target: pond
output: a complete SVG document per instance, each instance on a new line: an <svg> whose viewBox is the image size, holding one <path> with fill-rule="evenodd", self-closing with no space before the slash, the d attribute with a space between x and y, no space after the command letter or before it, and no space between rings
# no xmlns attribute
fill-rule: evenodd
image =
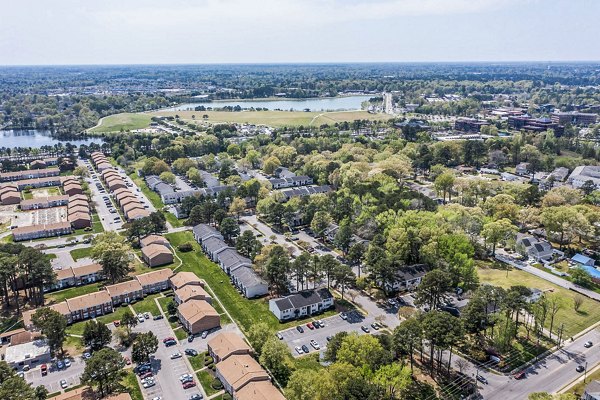
<svg viewBox="0 0 600 400"><path fill-rule="evenodd" d="M290 110L301 111L308 109L311 111L326 111L349 110L360 110L362 101L363 102L374 96L368 95L354 95L347 96L324 98L296 99L258 100L228 100L199 103L188 103L166 109L169 111L179 111L194 110L195 107L202 106L215 108L234 107L238 105L243 108L266 108L270 110Z"/></svg>
<svg viewBox="0 0 600 400"><path fill-rule="evenodd" d="M76 146L83 145L81 144L89 145L93 143L102 144L103 140L97 137L82 139L63 140L54 138L50 130L44 130L30 129L28 130L0 130L0 147L8 148L25 147L23 148L31 147L54 146L55 144L62 143L64 144L69 143Z"/></svg>

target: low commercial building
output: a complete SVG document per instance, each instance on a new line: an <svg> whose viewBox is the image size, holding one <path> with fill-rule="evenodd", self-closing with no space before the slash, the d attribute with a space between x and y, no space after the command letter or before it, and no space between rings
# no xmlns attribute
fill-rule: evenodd
<svg viewBox="0 0 600 400"><path fill-rule="evenodd" d="M282 298L278 298L269 300L269 310L281 321L308 316L320 313L328 309L334 305L334 299L331 293L325 288L302 291Z"/></svg>
<svg viewBox="0 0 600 400"><path fill-rule="evenodd" d="M482 126L488 126L491 124L488 122L483 120L479 120L471 118L459 118L455 120L454 129L459 131L466 132L473 132L480 133Z"/></svg>
<svg viewBox="0 0 600 400"><path fill-rule="evenodd" d="M189 333L194 334L216 328L220 326L220 318L218 312L207 302L203 300L191 300L179 305L177 312L179 319L183 326Z"/></svg>
<svg viewBox="0 0 600 400"><path fill-rule="evenodd" d="M215 375L221 382L228 393L233 394L239 391L252 382L258 382L263 381L270 382L270 378L268 374L253 357L247 354L235 355L230 357L225 360L220 362L215 365Z"/></svg>
<svg viewBox="0 0 600 400"><path fill-rule="evenodd" d="M4 360L8 363L11 368L15 368L20 370L25 366L31 367L45 363L51 362L50 349L45 339L39 339L31 342L16 345L12 345L6 348Z"/></svg>
<svg viewBox="0 0 600 400"><path fill-rule="evenodd" d="M170 284L173 289L176 290L186 286L198 286L203 287L205 286L205 282L199 278L197 276L194 272L180 272L176 274L170 278Z"/></svg>
<svg viewBox="0 0 600 400"><path fill-rule="evenodd" d="M161 244L152 244L142 247L141 251L143 260L148 266L153 267L169 264L173 262L173 254L170 249L166 246Z"/></svg>
<svg viewBox="0 0 600 400"><path fill-rule="evenodd" d="M165 290L169 287L169 281L173 274L172 270L168 268L158 270L138 275L137 274L136 278L142 286L144 295L150 294L158 292Z"/></svg>
<svg viewBox="0 0 600 400"><path fill-rule="evenodd" d="M114 306L117 306L123 303L129 303L143 298L143 289L141 285L138 280L134 279L129 281L128 281L106 286L105 289L108 293Z"/></svg>
<svg viewBox="0 0 600 400"><path fill-rule="evenodd" d="M18 241L30 240L65 235L72 233L72 228L70 222L58 222L58 223L39 225L20 227L12 230L13 240Z"/></svg>
<svg viewBox="0 0 600 400"><path fill-rule="evenodd" d="M207 342L208 354L213 357L215 364L225 360L230 357L236 355L250 355L252 351L250 347L241 336L233 332L222 332L215 336Z"/></svg>
<svg viewBox="0 0 600 400"><path fill-rule="evenodd" d="M202 286L198 286L188 285L174 291L174 295L175 293L174 299L177 304L181 304L191 300L202 300L212 303L212 298L206 291Z"/></svg>

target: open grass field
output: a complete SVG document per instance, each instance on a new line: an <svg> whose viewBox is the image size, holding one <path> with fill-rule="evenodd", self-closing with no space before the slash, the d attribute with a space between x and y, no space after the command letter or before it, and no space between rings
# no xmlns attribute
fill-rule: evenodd
<svg viewBox="0 0 600 400"><path fill-rule="evenodd" d="M127 371L127 373L124 377L122 381L122 385L123 385L126 392L130 394L132 400L143 400L144 398L141 389L139 385L135 374L131 371Z"/></svg>
<svg viewBox="0 0 600 400"><path fill-rule="evenodd" d="M106 315L101 316L96 318L97 321L104 324L107 324L111 323L116 320L120 320L122 317L127 311L132 311L126 306L121 306L114 308L114 312Z"/></svg>
<svg viewBox="0 0 600 400"><path fill-rule="evenodd" d="M555 330L562 324L564 324L565 336L571 336L594 324L600 320L600 315L596 310L600 305L597 301L584 297L579 311L574 311L574 299L578 294L550 283L538 277L517 269L513 269L508 272L508 277L504 265L500 268L495 268L492 266L480 266L478 269L478 275L481 283L487 283L505 288L513 286L521 285L542 290L550 290L549 295L555 295L561 299L561 307L555 318L553 331ZM546 324L547 329L550 322L548 318Z"/></svg>
<svg viewBox="0 0 600 400"><path fill-rule="evenodd" d="M159 294L155 294L147 296L143 301L139 301L132 305L136 313L143 313L148 312L154 316L161 314L154 299L162 297L160 293Z"/></svg>
<svg viewBox="0 0 600 400"><path fill-rule="evenodd" d="M295 111L247 111L237 112L215 111L158 111L150 114L154 116L172 116L179 115L181 119L188 121L206 122L213 123L243 123L272 126L272 127L321 125L324 124L333 124L337 122L347 121L351 122L358 119L373 120L388 120L390 116L383 114L370 114L366 111L311 112ZM202 119L203 115L208 115L208 119Z"/></svg>
<svg viewBox="0 0 600 400"><path fill-rule="evenodd" d="M202 370L197 373L197 376L200 383L204 389L208 397L209 396L213 395L218 392L218 390L215 390L211 385L214 379L213 375L207 370Z"/></svg>
<svg viewBox="0 0 600 400"><path fill-rule="evenodd" d="M252 325L261 322L266 322L274 331L283 329L287 327L293 326L299 322L293 322L285 324L281 324L273 314L268 310L268 300L265 298L249 300L241 296L230 282L229 278L224 271L220 269L217 265L206 258L201 251L199 245L193 240L193 236L191 232L178 232L165 235L179 256L183 261L183 265L177 271L190 271L195 273L199 277L205 280L216 296L238 324L243 331L247 332ZM193 242L194 250L190 252L179 252L176 247L183 242Z"/></svg>
<svg viewBox="0 0 600 400"><path fill-rule="evenodd" d="M146 185L145 181L134 173L129 175L129 176L158 211L166 208L160 197L157 193L153 191ZM183 225L182 221L177 219L173 214L169 212L165 212L164 214L167 221L169 223L174 227L180 227Z"/></svg>
<svg viewBox="0 0 600 400"><path fill-rule="evenodd" d="M71 253L72 258L76 261L82 258L89 258L91 253L92 247L87 247L83 248L75 249L69 252Z"/></svg>
<svg viewBox="0 0 600 400"><path fill-rule="evenodd" d="M151 115L147 114L126 113L122 113L105 117L102 119L100 125L89 129L89 132L97 133L106 132L116 132L132 130L145 128L149 126L151 122Z"/></svg>

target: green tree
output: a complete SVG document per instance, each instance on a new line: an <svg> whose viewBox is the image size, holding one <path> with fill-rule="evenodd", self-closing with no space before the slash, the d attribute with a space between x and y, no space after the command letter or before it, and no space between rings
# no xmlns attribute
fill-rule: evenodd
<svg viewBox="0 0 600 400"><path fill-rule="evenodd" d="M455 182L455 175L448 171L437 176L434 182L434 186L437 192L443 194L443 200L445 204L447 194L451 202L451 198L452 188Z"/></svg>
<svg viewBox="0 0 600 400"><path fill-rule="evenodd" d="M173 300L168 303L167 304L167 311L169 315L173 316L177 314L178 308L176 302Z"/></svg>
<svg viewBox="0 0 600 400"><path fill-rule="evenodd" d="M352 239L352 229L349 222L346 218L340 225L338 230L335 236L334 241L335 246L341 250L346 255L349 250Z"/></svg>
<svg viewBox="0 0 600 400"><path fill-rule="evenodd" d="M126 310L122 316L120 322L120 324L126 328L128 336L129 335L131 335L131 329L137 325L138 324L138 320L136 317L130 310Z"/></svg>
<svg viewBox="0 0 600 400"><path fill-rule="evenodd" d="M262 351L262 347L267 340L271 338L273 334L272 330L267 323L260 322L251 326L249 330L247 335L248 339L255 350L258 356L260 356Z"/></svg>
<svg viewBox="0 0 600 400"><path fill-rule="evenodd" d="M196 168L197 166L197 162L188 158L178 158L173 162L172 167L175 172L181 175L183 175L187 173L191 168Z"/></svg>
<svg viewBox="0 0 600 400"><path fill-rule="evenodd" d="M203 179L202 175L198 169L196 168L191 168L186 172L186 177L194 184L198 186L203 186Z"/></svg>
<svg viewBox="0 0 600 400"><path fill-rule="evenodd" d="M66 335L67 319L60 313L49 308L40 308L32 316L32 322L35 327L40 330L47 340L52 354L56 354L59 349L62 355L63 351L63 344L66 339Z"/></svg>
<svg viewBox="0 0 600 400"><path fill-rule="evenodd" d="M0 399L5 400L45 400L48 392L42 385L35 388L35 389L22 378L18 376L15 371L4 361L0 361Z"/></svg>
<svg viewBox="0 0 600 400"><path fill-rule="evenodd" d="M580 267L570 269L570 275L572 279L573 283L583 287L590 288L594 287L594 283L592 277L586 270Z"/></svg>
<svg viewBox="0 0 600 400"><path fill-rule="evenodd" d="M321 380L321 372L314 369L299 369L294 371L290 377L286 389L286 398L289 400L312 400L319 399L319 387L316 383Z"/></svg>
<svg viewBox="0 0 600 400"><path fill-rule="evenodd" d="M219 226L219 229L226 241L230 242L237 236L238 236L240 232L240 228L237 222L232 218L227 217L222 220Z"/></svg>
<svg viewBox="0 0 600 400"><path fill-rule="evenodd" d="M324 355L324 359L329 362L337 362L337 354L342 345L343 341L347 336L349 332L342 331L335 334L329 342L326 347Z"/></svg>
<svg viewBox="0 0 600 400"><path fill-rule="evenodd" d="M411 373L413 372L414 364L414 352L418 349L422 349L422 342L423 338L421 321L416 317L413 316L402 323L397 327L395 329L393 333L393 341L396 352L402 355L409 356L410 362Z"/></svg>
<svg viewBox="0 0 600 400"><path fill-rule="evenodd" d="M171 172L167 171L163 172L159 175L159 179L168 184L174 184L176 183L176 179L175 175Z"/></svg>
<svg viewBox="0 0 600 400"><path fill-rule="evenodd" d="M340 362L345 362L359 368L366 368L371 371L375 371L383 364L390 360L391 357L386 352L378 340L374 336L368 335L358 335L355 333L349 333L343 340L340 348L337 353L337 360Z"/></svg>
<svg viewBox="0 0 600 400"><path fill-rule="evenodd" d="M328 228L332 221L331 217L328 212L324 211L317 211L314 215L311 224L311 228L317 237L324 239L324 231Z"/></svg>
<svg viewBox="0 0 600 400"><path fill-rule="evenodd" d="M399 393L410 385L411 381L411 371L397 363L391 363L393 364L384 365L376 371L374 378L374 382L384 388L387 395L390 400L399 398Z"/></svg>
<svg viewBox="0 0 600 400"><path fill-rule="evenodd" d="M450 285L451 280L450 276L447 272L439 270L434 270L427 273L423 278L416 291L415 304L419 306L426 305L432 310L436 310L446 302L448 294L452 289Z"/></svg>
<svg viewBox="0 0 600 400"><path fill-rule="evenodd" d="M125 238L113 231L97 235L93 242L93 246L91 252L91 258L102 266L103 272L113 284L127 276L132 269L130 265L132 257L132 251L130 246L125 242Z"/></svg>
<svg viewBox="0 0 600 400"><path fill-rule="evenodd" d="M492 255L495 255L496 245L505 241L514 235L516 231L516 227L512 224L510 220L505 218L499 220L486 223L483 228L482 232L482 236L485 238L486 242L492 245Z"/></svg>
<svg viewBox="0 0 600 400"><path fill-rule="evenodd" d="M256 238L252 231L246 230L239 235L236 240L236 248L239 253L244 256L253 259L258 254L259 254L262 248L262 243L258 240Z"/></svg>
<svg viewBox="0 0 600 400"><path fill-rule="evenodd" d="M333 271L333 277L336 282L336 284L341 290L342 301L344 299L344 295L346 286L351 284L356 278L356 276L352 270L350 266L338 262Z"/></svg>
<svg viewBox="0 0 600 400"><path fill-rule="evenodd" d="M132 352L132 361L139 363L145 363L150 361L150 356L156 352L158 348L158 339L152 331L151 331L137 335L133 343Z"/></svg>
<svg viewBox="0 0 600 400"><path fill-rule="evenodd" d="M96 351L108 345L111 341L111 332L109 328L104 324L96 321L95 320L87 321L84 327L83 338L82 337L83 342L86 346L90 347L92 351Z"/></svg>
<svg viewBox="0 0 600 400"><path fill-rule="evenodd" d="M271 336L263 345L261 349L260 363L269 370L280 384L284 386L286 385L292 371L290 364L290 355L289 350L286 344L271 335Z"/></svg>
<svg viewBox="0 0 600 400"><path fill-rule="evenodd" d="M275 245L271 250L267 261L265 265L265 274L267 282L274 288L275 292L280 293L286 292L289 284L289 279L288 275L290 268L289 256L285 249L281 246Z"/></svg>
<svg viewBox="0 0 600 400"><path fill-rule="evenodd" d="M229 209L230 213L236 216L238 223L239 221L240 215L245 211L246 207L246 202L243 198L235 197L231 202Z"/></svg>
<svg viewBox="0 0 600 400"><path fill-rule="evenodd" d="M102 398L112 393L120 386L120 382L124 375L123 369L125 365L125 361L121 355L115 350L111 348L104 348L94 353L86 362L86 366L81 377L81 382L97 390Z"/></svg>

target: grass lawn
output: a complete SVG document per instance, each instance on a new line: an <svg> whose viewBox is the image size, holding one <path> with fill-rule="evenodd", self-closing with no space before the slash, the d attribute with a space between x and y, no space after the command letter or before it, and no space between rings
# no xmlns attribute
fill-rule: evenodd
<svg viewBox="0 0 600 400"><path fill-rule="evenodd" d="M125 306L120 306L114 309L116 310L112 313L105 315L96 318L98 322L102 323L107 324L111 323L116 320L120 320L124 314L128 311L130 311L129 307Z"/></svg>
<svg viewBox="0 0 600 400"><path fill-rule="evenodd" d="M178 340L182 340L187 338L188 337L188 333L181 327L174 329L174 331L175 335Z"/></svg>
<svg viewBox="0 0 600 400"><path fill-rule="evenodd" d="M33 195L32 190L23 190L22 193L22 197L24 200L28 200L33 199Z"/></svg>
<svg viewBox="0 0 600 400"><path fill-rule="evenodd" d="M178 328L179 324L179 323L176 316L175 316L171 318L170 317L168 313L167 304L174 300L172 296L169 297L162 297L158 299L159 304L165 315L172 329Z"/></svg>
<svg viewBox="0 0 600 400"><path fill-rule="evenodd" d="M199 245L193 240L193 236L191 232L178 232L165 235L179 256L183 260L183 264L177 271L190 271L195 273L199 277L205 280L212 291L240 326L241 329L247 332L250 327L255 324L261 322L267 323L274 331L279 330L296 325L297 321L286 324L281 324L273 314L268 310L268 302L267 298L249 300L241 296L231 284L228 276L215 264L206 258L201 251ZM176 247L183 242L193 242L194 250L190 252L179 252Z"/></svg>
<svg viewBox="0 0 600 400"><path fill-rule="evenodd" d="M529 288L534 288L551 291L550 295L555 295L561 299L562 305L555 318L553 330L555 330L563 323L565 331L564 337L569 337L592 325L600 320L600 314L596 310L600 304L596 301L583 296L583 302L578 312L574 310L574 298L581 295L548 282L538 277L523 271L516 269L510 269L507 276L505 264L497 267L487 265L478 268L478 275L481 283L487 283L505 288L508 288L512 286L523 285ZM545 324L548 329L550 323L549 318L548 317Z"/></svg>
<svg viewBox="0 0 600 400"><path fill-rule="evenodd" d="M122 383L126 390L126 392L130 394L132 400L144 400L143 394L139 385L135 374L131 371L127 371L122 381Z"/></svg>
<svg viewBox="0 0 600 400"><path fill-rule="evenodd" d="M68 336L67 337L64 343L64 347L70 356L74 356L82 353L84 348L84 346L80 337Z"/></svg>
<svg viewBox="0 0 600 400"><path fill-rule="evenodd" d="M72 258L76 261L82 258L89 258L92 250L92 247L84 247L86 248L81 248L70 251Z"/></svg>
<svg viewBox="0 0 600 400"><path fill-rule="evenodd" d="M306 356L299 357L295 358L290 356L294 365L295 369L308 369L317 371L324 368L319 362L319 353L314 353Z"/></svg>
<svg viewBox="0 0 600 400"><path fill-rule="evenodd" d="M162 294L153 294L146 297L145 299L134 304L132 306L137 313L143 313L148 312L154 316L159 315L160 312L156 304L154 299L159 298Z"/></svg>
<svg viewBox="0 0 600 400"><path fill-rule="evenodd" d="M99 133L100 132L116 132L132 130L145 128L149 126L151 122L151 115L147 114L125 113L121 113L108 116L103 118L99 126L89 129L89 132Z"/></svg>
<svg viewBox="0 0 600 400"><path fill-rule="evenodd" d="M204 361L207 353L206 352L202 352L196 356L191 357L187 357L194 371L201 369L204 367Z"/></svg>
<svg viewBox="0 0 600 400"><path fill-rule="evenodd" d="M160 197L157 193L151 190L146 184L144 180L135 173L129 174L129 176L153 205L157 210L163 210L165 206ZM168 222L174 227L179 227L183 226L182 221L178 220L172 213L168 212L164 212L165 217Z"/></svg>
<svg viewBox="0 0 600 400"><path fill-rule="evenodd" d="M388 120L390 116L383 114L370 114L366 111L330 112L279 111L248 111L238 112L216 111L159 111L152 113L152 115L163 116L173 116L178 115L187 122L194 122L199 123L206 122L214 124L217 123L246 123L263 125L267 125L275 127L294 126L303 126L327 124L335 124L336 122L360 120ZM204 115L208 115L208 120L200 117ZM192 119L192 115L196 116L195 120Z"/></svg>
<svg viewBox="0 0 600 400"><path fill-rule="evenodd" d="M63 301L71 298L90 293L99 291L100 287L104 285L103 283L93 283L86 285L73 287L66 289L45 294L46 300L55 303Z"/></svg>
<svg viewBox="0 0 600 400"><path fill-rule="evenodd" d="M197 375L199 381L208 396L210 396L218 392L219 392L219 390L215 390L211 385L214 379L213 375L209 372L207 370L203 370L198 372Z"/></svg>
<svg viewBox="0 0 600 400"><path fill-rule="evenodd" d="M67 334L74 335L82 336L83 334L85 325L87 321L80 321L67 326L66 331ZM79 338L74 338L77 339Z"/></svg>

